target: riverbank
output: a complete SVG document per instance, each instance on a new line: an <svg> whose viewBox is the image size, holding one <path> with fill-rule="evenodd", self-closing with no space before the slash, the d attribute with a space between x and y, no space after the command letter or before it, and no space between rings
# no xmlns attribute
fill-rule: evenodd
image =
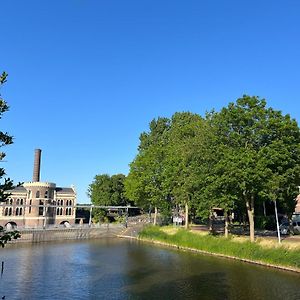
<svg viewBox="0 0 300 300"><path fill-rule="evenodd" d="M233 238L226 238L218 236L213 236L206 234L201 234L195 233L181 229L176 229L168 227L160 227L148 226L139 233L139 240L148 241L177 248L179 249L186 250L235 259L250 263L297 272L300 273L300 248L291 248L284 246L273 246L269 243L261 243L261 241L254 243L244 240L237 240Z"/></svg>

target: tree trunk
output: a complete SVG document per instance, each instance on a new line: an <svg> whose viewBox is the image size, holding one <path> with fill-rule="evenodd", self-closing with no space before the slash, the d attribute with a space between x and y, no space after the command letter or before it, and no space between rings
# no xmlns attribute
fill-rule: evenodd
<svg viewBox="0 0 300 300"><path fill-rule="evenodd" d="M189 209L187 201L185 204L185 229L188 229L189 227Z"/></svg>
<svg viewBox="0 0 300 300"><path fill-rule="evenodd" d="M251 195L251 199L247 198L246 199L246 205L248 217L250 230L250 241L253 242L254 242L255 238L254 227L254 197L255 196Z"/></svg>
<svg viewBox="0 0 300 300"><path fill-rule="evenodd" d="M227 239L228 237L229 229L228 231L229 225L229 220L227 211L225 211L224 214L225 219L225 223L224 234Z"/></svg>
<svg viewBox="0 0 300 300"><path fill-rule="evenodd" d="M214 235L215 234L214 221L214 216L213 211L211 211L209 217L209 229L210 233Z"/></svg>
<svg viewBox="0 0 300 300"><path fill-rule="evenodd" d="M154 220L153 225L157 225L157 218L158 210L156 206L155 205L154 212Z"/></svg>

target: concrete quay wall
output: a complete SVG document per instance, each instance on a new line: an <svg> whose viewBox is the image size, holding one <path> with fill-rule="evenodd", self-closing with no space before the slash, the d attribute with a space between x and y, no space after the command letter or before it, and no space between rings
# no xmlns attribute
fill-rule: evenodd
<svg viewBox="0 0 300 300"><path fill-rule="evenodd" d="M23 242L32 243L48 242L52 241L73 240L92 239L112 237L115 237L121 234L124 230L124 226L122 225L108 224L110 225L104 225L97 227L93 227L89 228L85 227L81 228L68 228L34 229L19 229L20 235L21 233L21 238L12 241L9 243L19 243Z"/></svg>

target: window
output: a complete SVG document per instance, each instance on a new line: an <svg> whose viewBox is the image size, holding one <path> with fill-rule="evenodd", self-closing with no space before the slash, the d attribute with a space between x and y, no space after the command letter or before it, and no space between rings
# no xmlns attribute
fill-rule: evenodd
<svg viewBox="0 0 300 300"><path fill-rule="evenodd" d="M5 216L8 216L8 208L6 206L4 213Z"/></svg>
<svg viewBox="0 0 300 300"><path fill-rule="evenodd" d="M48 198L48 191L45 191L44 198Z"/></svg>
<svg viewBox="0 0 300 300"><path fill-rule="evenodd" d="M10 206L8 214L10 217L12 214L12 208Z"/></svg>
<svg viewBox="0 0 300 300"><path fill-rule="evenodd" d="M15 212L17 217L19 214L19 208L17 207Z"/></svg>
<svg viewBox="0 0 300 300"><path fill-rule="evenodd" d="M30 200L30 202L29 206L30 204L29 209L29 213L31 213L31 208L32 210L31 204L32 206L32 200Z"/></svg>
<svg viewBox="0 0 300 300"><path fill-rule="evenodd" d="M22 206L19 210L19 215L23 215L23 209Z"/></svg>
<svg viewBox="0 0 300 300"><path fill-rule="evenodd" d="M43 216L43 212L44 208L43 205L44 204L42 200L40 200L39 203L39 216Z"/></svg>
<svg viewBox="0 0 300 300"><path fill-rule="evenodd" d="M20 203L20 199L17 199L16 201L16 205L19 205Z"/></svg>
<svg viewBox="0 0 300 300"><path fill-rule="evenodd" d="M23 201L25 200L21 199L20 198L20 203L22 206L24 202Z"/></svg>

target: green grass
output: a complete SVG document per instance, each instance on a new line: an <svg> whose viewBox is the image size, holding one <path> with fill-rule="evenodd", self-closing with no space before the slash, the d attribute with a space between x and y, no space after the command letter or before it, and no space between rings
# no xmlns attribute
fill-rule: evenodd
<svg viewBox="0 0 300 300"><path fill-rule="evenodd" d="M163 231L159 227L149 226L142 230L139 235L140 239L150 239L178 246L186 247L209 252L231 256L239 258L271 264L279 266L283 266L296 268L300 268L300 250L293 250L282 247L270 248L265 248L255 243L251 243L250 241L241 242L237 242L219 236L203 235L199 235L183 229L179 230L174 234L169 234Z"/></svg>

